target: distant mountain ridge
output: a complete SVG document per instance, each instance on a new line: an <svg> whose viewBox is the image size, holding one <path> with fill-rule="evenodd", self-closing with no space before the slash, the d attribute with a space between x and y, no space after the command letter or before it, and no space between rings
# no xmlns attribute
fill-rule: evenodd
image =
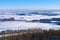
<svg viewBox="0 0 60 40"><path fill-rule="evenodd" d="M60 15L60 10L0 10L0 15L22 15L20 14L24 15L28 15L33 14L40 15L53 16Z"/></svg>

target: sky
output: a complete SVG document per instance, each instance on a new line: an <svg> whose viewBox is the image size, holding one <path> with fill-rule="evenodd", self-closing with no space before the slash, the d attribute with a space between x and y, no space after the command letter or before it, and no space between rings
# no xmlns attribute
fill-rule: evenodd
<svg viewBox="0 0 60 40"><path fill-rule="evenodd" d="M60 9L60 0L0 0L0 9Z"/></svg>

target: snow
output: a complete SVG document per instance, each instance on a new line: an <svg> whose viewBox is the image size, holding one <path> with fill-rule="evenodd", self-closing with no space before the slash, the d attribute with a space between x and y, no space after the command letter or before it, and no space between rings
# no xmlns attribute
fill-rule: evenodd
<svg viewBox="0 0 60 40"><path fill-rule="evenodd" d="M50 16L38 15L33 15L31 16L27 15L23 16L17 15L0 15L0 19L8 18L13 17L17 20L34 20L45 19L57 18L60 18L60 15L54 16Z"/></svg>
<svg viewBox="0 0 60 40"><path fill-rule="evenodd" d="M14 30L17 29L15 30L19 29L22 30L20 29L25 29L34 28L32 29L37 28L47 29L47 30L54 27L60 27L60 26L50 24L44 23L37 23L25 22L13 21L8 21L6 22L0 22L0 30L2 27L2 30L10 30L8 29L12 30L10 29Z"/></svg>
<svg viewBox="0 0 60 40"><path fill-rule="evenodd" d="M30 29L39 28L47 30L52 29L60 29L60 25L58 25L47 23L38 23L34 22L33 24L33 22L29 22L19 21L6 21L4 22L0 22L0 31L5 30L14 30L21 29L19 30L24 29ZM0 15L0 19L8 18L13 17L16 19L14 20L28 20L26 21L34 20L47 19L56 18L60 18L59 14L58 16L49 16L37 15L33 15L31 16L27 15L23 16L17 15Z"/></svg>

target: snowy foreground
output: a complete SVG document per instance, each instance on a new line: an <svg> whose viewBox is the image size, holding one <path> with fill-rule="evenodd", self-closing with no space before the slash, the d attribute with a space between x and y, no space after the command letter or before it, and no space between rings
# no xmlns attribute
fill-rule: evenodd
<svg viewBox="0 0 60 40"><path fill-rule="evenodd" d="M31 22L20 21L7 21L1 22L0 20L0 31L5 30L16 30L19 29L19 30L23 29L21 30L26 29L30 29L39 28L48 30L51 29L56 29L54 30L60 29L60 25L56 25L51 23L52 24L48 23L40 23L36 22L38 23L34 22L35 23ZM60 18L59 14L58 16L49 16L37 15L27 16L29 15L25 16L13 15L0 15L0 19L4 19L5 18L6 19L12 17L16 18L14 19L17 20L27 20L28 21L33 20L46 19L56 18Z"/></svg>

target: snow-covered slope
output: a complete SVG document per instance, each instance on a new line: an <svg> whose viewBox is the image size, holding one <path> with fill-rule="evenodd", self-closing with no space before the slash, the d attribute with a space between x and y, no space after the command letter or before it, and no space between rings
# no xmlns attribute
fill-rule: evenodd
<svg viewBox="0 0 60 40"><path fill-rule="evenodd" d="M7 19L12 17L16 19L14 20L34 20L45 19L57 18L60 18L60 15L54 16L48 16L44 15L46 16L42 15L30 15L32 16L26 15L22 16L18 15L0 15L0 19L2 19L6 18Z"/></svg>
<svg viewBox="0 0 60 40"><path fill-rule="evenodd" d="M14 21L13 22L11 21L7 22L0 22L0 30L1 28L0 32L2 30L10 30L8 29L12 30L10 29L14 30L21 29L19 30L24 29L29 29L33 28L31 29L37 28L46 29L44 30L55 29L60 29L59 26L60 28L60 26L53 24L41 23L36 23L26 22L22 22L16 21L18 22Z"/></svg>
<svg viewBox="0 0 60 40"><path fill-rule="evenodd" d="M59 18L60 18L60 11L56 11L50 10L51 11L47 10L48 11L45 10L41 11L40 9L39 11L37 10L32 11L34 10L22 10L24 11L20 10L13 10L7 11L9 10L3 11L1 9L0 14L0 19L1 19L5 19L14 18L16 20L24 20L22 21L5 21L1 22L1 20L0 21L0 31L5 30L14 30L21 29L19 30L24 29L29 29L34 28L32 29L37 28L39 28L47 30L52 29L56 29L54 30L60 29L60 25L52 24L54 23L43 23L35 22L31 22L29 21L34 20L46 19ZM57 22L55 21L50 21L53 22ZM26 22L27 21L28 21L30 22ZM22 14L23 14L23 15L22 16Z"/></svg>
<svg viewBox="0 0 60 40"><path fill-rule="evenodd" d="M7 21L1 22L0 20L0 31L5 30L12 30L10 29L14 30L21 29L19 30L24 29L29 29L33 28L31 29L38 28L45 29L46 30L53 29L57 30L55 29L60 29L60 25L56 25L51 23L52 24L48 23L39 23L33 22L35 23L31 22L19 21ZM60 18L60 16L49 16L37 15L30 15L32 16L27 15L23 16L17 15L0 15L0 19L7 19L12 17L16 19L14 20L28 20L26 21L34 20L47 19L56 18Z"/></svg>

